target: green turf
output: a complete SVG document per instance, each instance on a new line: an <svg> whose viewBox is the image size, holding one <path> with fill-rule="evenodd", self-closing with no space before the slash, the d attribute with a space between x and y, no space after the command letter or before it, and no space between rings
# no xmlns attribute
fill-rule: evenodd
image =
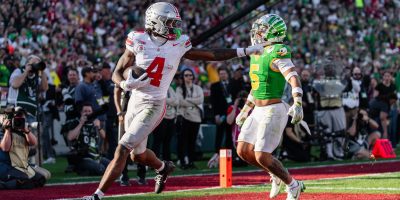
<svg viewBox="0 0 400 200"><path fill-rule="evenodd" d="M394 173L386 173L378 175L359 176L357 177L336 179L307 181L304 182L307 188L305 192L310 193L332 193L377 194L400 194L400 172L396 172ZM254 186L247 186L224 189L217 188L191 191L169 192L165 192L161 194L154 194L152 193L132 196L112 197L108 199L117 199L121 200L125 199L148 200L172 199L188 197L220 195L226 194L239 193L243 195L243 193L260 192L269 191L271 185L256 185Z"/></svg>
<svg viewBox="0 0 400 200"><path fill-rule="evenodd" d="M67 165L67 161L65 157L59 156L55 164L46 164L42 166L47 169L52 173L52 178L47 183L61 183L80 182L95 181L99 181L101 177L99 176L85 177L79 176L75 173L65 173L64 171ZM214 173L218 173L219 168L209 169L207 166L207 161L213 154L205 154L203 160L195 162L198 169L190 170L182 170L179 168L177 168L173 175L186 175L197 174ZM334 161L312 162L302 163L291 161L283 161L284 166L288 168L295 167L301 167L321 165L342 164L346 163L363 162L372 162L368 160L345 160L343 161ZM248 171L254 170L258 169L252 166L248 166L246 167L234 167L232 171ZM136 171L132 169L129 173L129 177L134 178L136 177ZM146 176L150 178L154 177L154 170L149 170ZM397 158L391 160L400 160L400 146L396 151Z"/></svg>

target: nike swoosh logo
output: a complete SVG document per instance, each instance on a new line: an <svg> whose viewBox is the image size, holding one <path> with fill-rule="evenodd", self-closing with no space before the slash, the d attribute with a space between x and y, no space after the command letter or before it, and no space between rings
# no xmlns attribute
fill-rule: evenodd
<svg viewBox="0 0 400 200"><path fill-rule="evenodd" d="M177 44L173 44L173 46L179 45L181 43L175 43Z"/></svg>

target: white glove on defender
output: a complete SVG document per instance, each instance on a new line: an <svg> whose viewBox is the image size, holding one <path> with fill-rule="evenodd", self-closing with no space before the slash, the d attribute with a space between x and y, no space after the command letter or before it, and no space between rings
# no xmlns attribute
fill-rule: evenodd
<svg viewBox="0 0 400 200"><path fill-rule="evenodd" d="M131 91L131 90L139 88L145 86L150 83L150 78L147 77L147 73L142 74L141 76L136 79L134 79L132 75L132 71L130 69L128 77L129 78L125 81L121 81L120 83L120 87L125 91ZM146 78L148 79L145 79ZM143 80L144 79L146 80Z"/></svg>
<svg viewBox="0 0 400 200"><path fill-rule="evenodd" d="M255 104L254 99L254 98L251 93L250 93L247 98L246 102L238 115L236 116L235 121L238 126L241 127L244 123L247 118L249 113L252 108L246 103L249 102L254 105Z"/></svg>
<svg viewBox="0 0 400 200"><path fill-rule="evenodd" d="M236 120L236 124L240 127L243 125L248 116L248 113L250 112L246 111L248 112L242 111L246 109L242 109L240 113L237 116L235 120Z"/></svg>
<svg viewBox="0 0 400 200"><path fill-rule="evenodd" d="M303 118L304 114L303 113L302 102L302 98L300 97L294 97L294 101L293 105L289 108L288 115L292 116L291 124L296 124L300 122Z"/></svg>

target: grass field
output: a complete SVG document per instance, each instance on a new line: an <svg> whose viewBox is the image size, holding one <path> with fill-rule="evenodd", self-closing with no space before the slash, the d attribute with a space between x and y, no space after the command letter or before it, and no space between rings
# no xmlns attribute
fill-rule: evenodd
<svg viewBox="0 0 400 200"><path fill-rule="evenodd" d="M304 182L307 188L305 193L339 193L362 194L398 194L400 200L400 172L396 172L394 173L387 173L370 175L347 178L340 178L321 180L306 181ZM146 200L173 199L185 198L189 197L192 198L209 196L210 198L215 195L222 195L236 193L250 197L252 192L253 193L265 192L270 190L270 185L264 184L266 185L241 186L225 189L215 188L189 191L167 192L160 195L153 194L126 195L118 197L113 197L108 199L117 199L121 200L125 199ZM282 188L282 193L284 193Z"/></svg>
<svg viewBox="0 0 400 200"><path fill-rule="evenodd" d="M349 160L343 161L334 161L299 163L284 160L284 165L297 177L304 180L307 188L301 199L321 199L325 200L332 199L336 200L353 199L384 199L390 200L395 199L400 200L400 158L386 160L380 160L376 162L370 160L356 161ZM133 186L129 187L121 187L115 184L109 189L107 199L136 199L149 200L162 199L199 200L203 199L216 200L241 200L268 199L268 193L270 186L264 173L251 166L246 167L234 168L234 187L226 189L218 188L218 169L210 169L206 168L207 159L196 162L198 169L192 170L182 170L177 168L167 184L167 191L157 195L152 192L154 185L154 170L148 170L147 176L150 184L146 186L138 186L132 179L136 178L136 170L129 171ZM65 174L64 170L67 164L66 159L58 156L56 164L42 166L52 171L52 177L47 186L37 191L26 191L26 195L31 195L47 193L53 195L35 199L53 199L77 197L87 195L95 190L101 177L81 177L73 173ZM287 198L283 188L282 194L278 196L278 200ZM400 148L396 149L396 154L400 156ZM383 171L375 170L382 167ZM188 187L189 183L194 186ZM326 166L321 168L316 166ZM64 186L59 184L69 184ZM12 197L11 192L8 197Z"/></svg>

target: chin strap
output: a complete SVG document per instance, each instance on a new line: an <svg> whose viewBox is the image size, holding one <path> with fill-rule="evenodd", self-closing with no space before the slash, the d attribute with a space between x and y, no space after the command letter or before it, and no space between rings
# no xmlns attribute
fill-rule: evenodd
<svg viewBox="0 0 400 200"><path fill-rule="evenodd" d="M153 34L150 35L151 39L155 44L156 42L156 45L160 46L164 44L168 41L168 39L163 37L159 35L157 35L153 33Z"/></svg>

